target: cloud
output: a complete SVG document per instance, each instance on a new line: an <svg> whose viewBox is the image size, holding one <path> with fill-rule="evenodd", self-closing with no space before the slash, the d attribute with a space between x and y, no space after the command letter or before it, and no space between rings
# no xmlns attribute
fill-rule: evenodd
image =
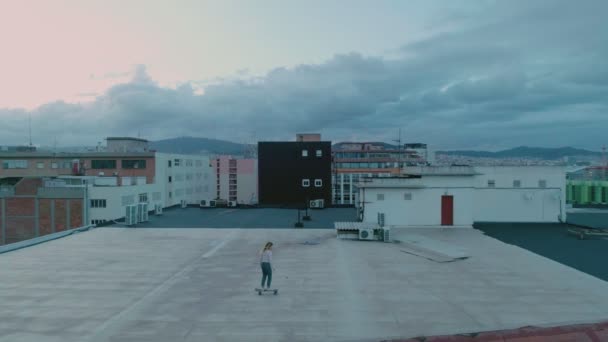
<svg viewBox="0 0 608 342"><path fill-rule="evenodd" d="M537 1L529 3L523 2L488 2L476 9L456 14L450 30L401 47L396 57L386 58L351 53L337 55L323 63L298 65L290 68L277 68L260 77L249 77L245 70L237 72L237 76L213 81L186 82L175 88L163 87L150 78L143 64L136 67L131 81L113 86L90 103L76 104L57 102L42 106L30 112L35 140L42 144L50 144L56 137L62 145L92 144L109 135L140 135L153 139L188 135L251 142L253 135L259 140L292 139L295 132L321 132L325 138L335 141L356 139L389 141L396 138L398 128L402 128L406 141L427 142L439 148L509 147L519 145L556 146L571 145L596 149L605 142L604 127L608 127L608 26L602 14L608 12L608 3L603 1ZM28 112L22 110L0 109L2 143L24 142Z"/></svg>

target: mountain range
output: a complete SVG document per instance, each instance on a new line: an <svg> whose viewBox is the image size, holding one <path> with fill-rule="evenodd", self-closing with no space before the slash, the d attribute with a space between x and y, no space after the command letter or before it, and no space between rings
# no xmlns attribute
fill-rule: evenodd
<svg viewBox="0 0 608 342"><path fill-rule="evenodd" d="M245 155L252 149L251 145L243 144L222 140L204 138L188 137L179 137L177 138L167 139L155 141L150 141L150 149L160 152L184 154L206 153L215 154L240 155Z"/></svg>
<svg viewBox="0 0 608 342"><path fill-rule="evenodd" d="M597 152L570 147L548 148L530 147L524 146L514 148L495 152L484 151L466 150L440 151L436 151L436 155L445 155L460 156L482 158L520 158L524 159L528 158L533 159L551 160L560 159L564 157L578 156L597 157L601 157L601 152Z"/></svg>
<svg viewBox="0 0 608 342"><path fill-rule="evenodd" d="M211 154L244 155L248 155L255 150L256 146L247 144L236 143L224 140L193 137L179 137L154 141L150 141L150 149L160 152L171 153L191 154L206 153ZM570 147L546 148L522 146L495 152L475 150L453 150L435 151L436 155L443 155L458 156L478 158L511 158L532 159L553 160L571 156L601 157L603 153ZM86 147L43 148L41 149L53 150L60 152L75 152L94 151L96 147ZM376 143L384 145L385 149L397 149L398 147L394 145L386 143ZM332 148L337 148L346 143L335 143Z"/></svg>

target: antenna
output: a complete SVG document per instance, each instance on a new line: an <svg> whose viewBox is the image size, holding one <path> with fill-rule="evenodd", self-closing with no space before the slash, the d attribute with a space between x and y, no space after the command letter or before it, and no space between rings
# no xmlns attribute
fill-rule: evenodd
<svg viewBox="0 0 608 342"><path fill-rule="evenodd" d="M31 124L31 114L28 114L28 121L29 125L28 123L29 129L29 146L32 147L32 141Z"/></svg>
<svg viewBox="0 0 608 342"><path fill-rule="evenodd" d="M401 150L402 146L401 133L401 128L399 128L398 139L392 141L397 142L398 146L398 161L399 173L401 173L403 167L402 160L402 155Z"/></svg>

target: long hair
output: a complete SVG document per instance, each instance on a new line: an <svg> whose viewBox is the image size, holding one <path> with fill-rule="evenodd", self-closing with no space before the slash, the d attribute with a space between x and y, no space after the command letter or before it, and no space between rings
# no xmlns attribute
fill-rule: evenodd
<svg viewBox="0 0 608 342"><path fill-rule="evenodd" d="M266 250L270 249L271 246L272 248L273 243L271 242L267 242L264 247L262 251L263 252L268 251Z"/></svg>

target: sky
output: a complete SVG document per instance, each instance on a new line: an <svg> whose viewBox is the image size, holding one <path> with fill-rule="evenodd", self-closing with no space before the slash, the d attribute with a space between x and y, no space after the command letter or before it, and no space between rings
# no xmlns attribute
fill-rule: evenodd
<svg viewBox="0 0 608 342"><path fill-rule="evenodd" d="M608 2L603 0L503 0L420 1L416 0L236 1L54 0L0 0L0 144L27 144L30 117L33 144L65 146L94 145L108 136L138 136L152 140L186 136L204 137L251 143L261 140L293 140L296 133L317 131L330 141L393 141L401 131L403 142L425 142L437 149L477 149L494 150L524 145L547 147L572 146L597 150L607 142L608 103Z"/></svg>

